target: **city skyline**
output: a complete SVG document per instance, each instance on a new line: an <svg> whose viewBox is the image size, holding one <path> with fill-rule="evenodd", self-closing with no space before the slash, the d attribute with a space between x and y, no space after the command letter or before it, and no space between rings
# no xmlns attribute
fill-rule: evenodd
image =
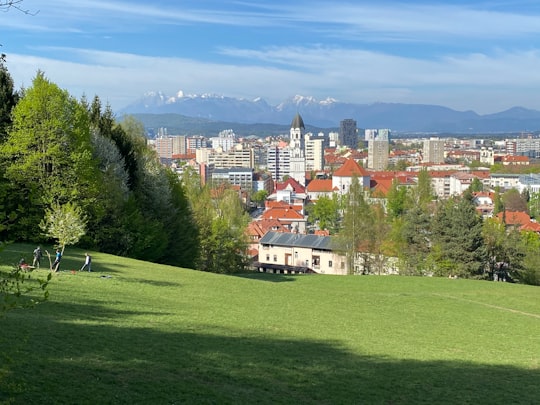
<svg viewBox="0 0 540 405"><path fill-rule="evenodd" d="M7 66L18 87L28 87L38 70L76 97L97 95L116 111L135 101L148 91L161 91L171 96L180 90L190 94L210 93L252 99L260 96L272 105L297 94L323 100L329 97L345 102L358 103L387 102L442 105L460 111L472 110L481 114L498 112L516 106L540 110L540 75L537 68L540 61L540 49L536 43L540 33L540 5L532 1L434 1L416 0L407 3L366 1L350 2L339 1L289 2L283 0L251 2L187 1L181 2L163 1L158 4L140 1L82 1L52 0L45 6L37 0L23 0L19 6L30 14L13 9L1 14L0 35L1 52L7 55Z"/></svg>

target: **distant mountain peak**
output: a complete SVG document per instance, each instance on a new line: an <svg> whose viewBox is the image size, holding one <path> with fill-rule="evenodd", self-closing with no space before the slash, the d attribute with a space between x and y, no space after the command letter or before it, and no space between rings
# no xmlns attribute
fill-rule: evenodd
<svg viewBox="0 0 540 405"><path fill-rule="evenodd" d="M344 103L330 97L320 101L311 96L295 95L276 105L270 105L260 97L251 99L228 97L214 93L188 94L180 90L170 97L159 91L149 91L140 99L118 112L120 114L179 114L189 117L205 118L223 122L251 124L258 123L287 125L296 113L300 113L306 125L322 128L337 128L341 120L348 118L355 119L359 128L388 128L397 132L445 132L456 133L487 132L505 132L536 131L540 130L540 111L519 107L514 107L496 114L479 115L473 111L458 111L442 106L423 104L412 104L376 102L369 104Z"/></svg>

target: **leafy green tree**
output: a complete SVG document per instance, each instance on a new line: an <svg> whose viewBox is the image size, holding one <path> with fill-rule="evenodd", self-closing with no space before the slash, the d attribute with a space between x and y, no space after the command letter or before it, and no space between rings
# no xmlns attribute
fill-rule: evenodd
<svg viewBox="0 0 540 405"><path fill-rule="evenodd" d="M201 185L200 177L192 169L184 170L182 181L194 220L195 227L198 232L199 252L196 262L197 269L210 272L223 273L234 273L245 269L247 262L246 256L247 242L245 231L250 218L245 212L237 192L223 185L211 190L207 185Z"/></svg>
<svg viewBox="0 0 540 405"><path fill-rule="evenodd" d="M511 211L518 211L527 212L527 202L519 192L517 189L512 188L503 193L502 197L502 201L504 206L506 210Z"/></svg>
<svg viewBox="0 0 540 405"><path fill-rule="evenodd" d="M86 232L86 220L81 208L75 203L69 202L61 205L55 202L50 209L46 209L44 218L40 223L40 228L47 237L55 239L63 254L66 246L76 244Z"/></svg>
<svg viewBox="0 0 540 405"><path fill-rule="evenodd" d="M483 191L484 186L483 185L479 178L475 177L474 177L469 188L471 192L479 192Z"/></svg>
<svg viewBox="0 0 540 405"><path fill-rule="evenodd" d="M528 206L528 211L531 217L537 219L540 217L540 192L532 192L534 193L530 193L529 197Z"/></svg>
<svg viewBox="0 0 540 405"><path fill-rule="evenodd" d="M369 251L373 256L373 271L379 275L385 271L385 267L389 257L390 249L389 245L391 238L390 239L391 225L383 207L381 204L376 204L370 207L371 213L373 218L372 235L368 240L369 242Z"/></svg>
<svg viewBox="0 0 540 405"><path fill-rule="evenodd" d="M334 194L332 197L322 196L310 206L309 204L308 213L310 218L310 222L314 223L318 221L320 230L328 230L332 233L337 232L339 225L339 205L338 196Z"/></svg>
<svg viewBox="0 0 540 405"><path fill-rule="evenodd" d="M392 219L398 218L404 214L406 206L407 198L407 188L400 185L398 180L394 179L389 190L387 194L387 208L388 216Z"/></svg>
<svg viewBox="0 0 540 405"><path fill-rule="evenodd" d="M17 220L6 229L14 239L25 240L36 240L36 229L47 208L56 202L61 204L76 200L81 207L92 205L91 197L97 193L96 169L90 149L90 133L87 113L81 105L66 92L47 80L42 72L38 72L31 87L27 89L13 111L13 125L8 137L0 149L0 161L5 171L4 176L9 185L7 191L10 213L16 212Z"/></svg>
<svg viewBox="0 0 540 405"><path fill-rule="evenodd" d="M255 192L254 192L251 198L253 200L252 201L256 203L258 207L262 207L263 206L265 201L268 196L268 191L264 190L259 190Z"/></svg>
<svg viewBox="0 0 540 405"><path fill-rule="evenodd" d="M524 245L525 253L523 260L523 266L518 277L519 281L527 284L540 286L540 266L537 265L540 263L540 237L537 233L531 232L522 232L522 240Z"/></svg>
<svg viewBox="0 0 540 405"><path fill-rule="evenodd" d="M373 218L370 208L364 197L364 192L356 175L352 180L349 191L344 197L344 211L341 228L335 242L336 244L335 249L346 255L348 266L348 270L350 274L356 273L355 266L356 259L360 254L364 263L364 272L369 272L370 266L370 257L369 246L371 246L371 242Z"/></svg>
<svg viewBox="0 0 540 405"><path fill-rule="evenodd" d="M503 212L505 208L499 190L498 186L495 190L494 197L494 202L493 200L494 205L493 214L496 215L501 212Z"/></svg>
<svg viewBox="0 0 540 405"><path fill-rule="evenodd" d="M410 193L407 194L409 198L408 205L411 206L419 206L423 209L427 209L427 207L435 198L431 178L427 170L428 169L423 168L418 174L417 185L411 189Z"/></svg>

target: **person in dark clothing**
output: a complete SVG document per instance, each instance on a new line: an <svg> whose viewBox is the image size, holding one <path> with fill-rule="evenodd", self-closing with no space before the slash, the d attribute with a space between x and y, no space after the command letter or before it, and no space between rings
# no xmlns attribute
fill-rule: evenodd
<svg viewBox="0 0 540 405"><path fill-rule="evenodd" d="M33 261L32 266L36 268L40 268L40 264L42 257L42 252L40 246L38 246L33 252Z"/></svg>

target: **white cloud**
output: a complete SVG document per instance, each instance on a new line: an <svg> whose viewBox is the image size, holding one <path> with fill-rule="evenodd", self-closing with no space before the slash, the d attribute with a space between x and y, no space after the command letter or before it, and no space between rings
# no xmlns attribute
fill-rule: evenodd
<svg viewBox="0 0 540 405"><path fill-rule="evenodd" d="M10 55L8 67L18 85L29 86L38 69L43 70L51 80L78 98L84 93L89 97L97 95L111 103L113 108L118 109L132 102L149 90L160 90L172 95L179 90L195 93L215 93L231 96L251 98L261 96L271 103L277 103L294 94L310 95L319 98L334 97L342 101L369 103L376 101L442 104L461 110L473 109L478 112L492 112L518 104L540 109L540 102L536 94L540 86L540 74L537 67L540 63L540 51L501 53L491 56L480 54L448 57L437 60L421 60L372 52L318 47L314 48L274 48L267 51L227 50L228 54L253 60L252 65L207 63L181 58L158 58L127 54L86 50L64 49L65 53L74 53L82 62L78 63L21 55ZM258 61L281 60L281 67L265 66ZM292 62L299 53L301 62Z"/></svg>

